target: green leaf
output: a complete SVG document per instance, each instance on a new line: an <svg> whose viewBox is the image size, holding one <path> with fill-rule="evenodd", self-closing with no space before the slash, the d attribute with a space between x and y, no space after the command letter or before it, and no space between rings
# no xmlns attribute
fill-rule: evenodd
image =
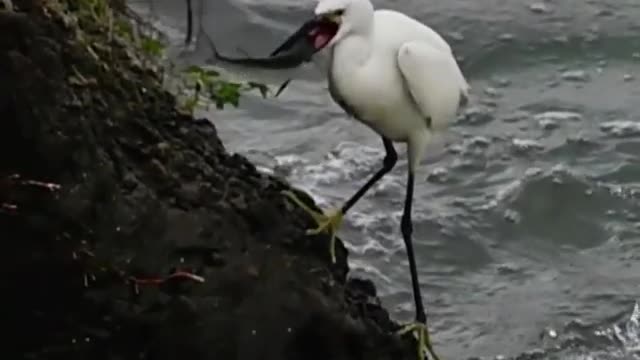
<svg viewBox="0 0 640 360"><path fill-rule="evenodd" d="M114 23L114 27L117 34L127 39L132 40L133 38L133 28L129 22L120 19L116 19Z"/></svg>
<svg viewBox="0 0 640 360"><path fill-rule="evenodd" d="M269 91L269 89L267 85L261 83L250 81L247 84L250 90L254 89L258 89L261 94L262 98L266 98Z"/></svg>
<svg viewBox="0 0 640 360"><path fill-rule="evenodd" d="M142 47L142 50L149 55L155 56L159 56L161 55L163 50L164 50L164 45L161 41L154 39L148 38L144 38L141 43Z"/></svg>
<svg viewBox="0 0 640 360"><path fill-rule="evenodd" d="M182 71L185 73L193 75L201 75L203 72L202 68L199 66L195 65L191 65L184 70Z"/></svg>
<svg viewBox="0 0 640 360"><path fill-rule="evenodd" d="M209 69L205 71L205 74L210 77L217 77L221 74L217 71L212 69Z"/></svg>

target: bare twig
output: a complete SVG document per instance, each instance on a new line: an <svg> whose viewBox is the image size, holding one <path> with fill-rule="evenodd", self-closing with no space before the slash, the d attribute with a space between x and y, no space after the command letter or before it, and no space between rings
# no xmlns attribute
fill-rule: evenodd
<svg viewBox="0 0 640 360"><path fill-rule="evenodd" d="M189 45L191 42L193 31L193 15L192 4L192 0L186 0L187 8L187 32L185 42L186 45Z"/></svg>

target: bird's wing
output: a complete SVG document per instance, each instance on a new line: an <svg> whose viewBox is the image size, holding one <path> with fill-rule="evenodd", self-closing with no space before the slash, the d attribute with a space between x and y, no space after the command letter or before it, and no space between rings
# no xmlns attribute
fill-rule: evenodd
<svg viewBox="0 0 640 360"><path fill-rule="evenodd" d="M432 128L436 130L443 129L454 120L462 98L468 96L469 87L451 52L441 50L425 42L417 41L412 41L403 44L398 50L397 63L406 85L416 104L426 119L430 119Z"/></svg>

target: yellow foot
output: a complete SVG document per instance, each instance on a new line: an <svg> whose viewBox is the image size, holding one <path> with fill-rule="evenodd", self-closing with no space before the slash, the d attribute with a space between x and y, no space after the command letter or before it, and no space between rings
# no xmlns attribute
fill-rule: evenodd
<svg viewBox="0 0 640 360"><path fill-rule="evenodd" d="M410 324L403 327L397 334L401 335L412 331L417 340L417 348L418 360L423 360L426 352L430 354L433 360L440 360L434 351L431 343L428 329L426 325L426 324L418 322Z"/></svg>
<svg viewBox="0 0 640 360"><path fill-rule="evenodd" d="M316 235L325 231L329 233L331 237L330 242L330 254L332 263L336 263L335 246L335 241L336 233L341 226L344 214L341 209L337 209L330 211L328 215L313 210L305 204L291 191L283 191L282 193L304 210L311 215L318 225L318 228L306 230L308 235Z"/></svg>

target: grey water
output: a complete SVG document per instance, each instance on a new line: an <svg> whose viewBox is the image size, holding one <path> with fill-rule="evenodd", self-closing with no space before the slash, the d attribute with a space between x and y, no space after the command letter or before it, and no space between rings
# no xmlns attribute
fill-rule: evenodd
<svg viewBox="0 0 640 360"><path fill-rule="evenodd" d="M374 5L403 11L437 30L450 42L473 89L471 102L448 131L431 146L417 177L414 211L414 238L420 277L435 345L446 358L536 357L570 359L640 359L640 166L640 3L636 0L405 0L380 0ZM384 153L379 138L371 130L348 118L330 98L321 63L312 63L294 71L261 71L226 67L228 75L263 81L274 87L291 76L295 79L278 99L247 95L237 109L203 111L215 123L227 148L252 159L264 171L278 174L311 193L323 207L340 206L380 165ZM413 311L408 264L399 229L406 175L404 147L400 145L400 165L367 194L347 216L340 236L348 246L353 273L374 280L384 303L397 321L411 321ZM199 24L224 53L265 55L310 15L316 1L282 0L207 0L196 8L203 20ZM151 11L178 45L185 32L185 5L178 0L154 0ZM211 54L200 45L189 55L177 55L177 61L203 64ZM141 8L149 3L134 3Z"/></svg>

